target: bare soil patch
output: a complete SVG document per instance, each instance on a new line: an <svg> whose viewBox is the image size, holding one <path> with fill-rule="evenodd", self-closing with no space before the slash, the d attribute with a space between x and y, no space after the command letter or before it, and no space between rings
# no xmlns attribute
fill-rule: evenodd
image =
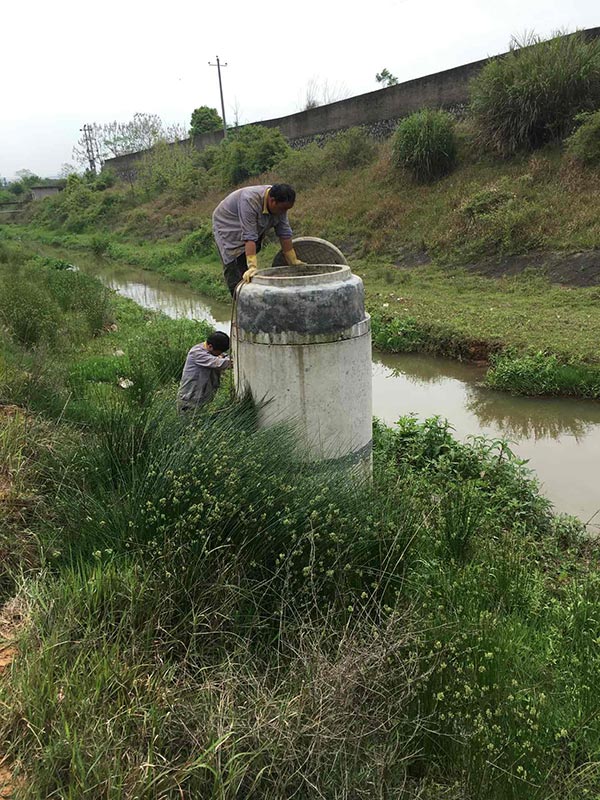
<svg viewBox="0 0 600 800"><path fill-rule="evenodd" d="M500 278L498 277L517 275L529 269L538 271L547 277L551 282L578 287L586 287L600 285L600 250L582 252L566 254L567 253L534 251L521 255L507 256L466 265L468 269L472 270L488 277Z"/></svg>

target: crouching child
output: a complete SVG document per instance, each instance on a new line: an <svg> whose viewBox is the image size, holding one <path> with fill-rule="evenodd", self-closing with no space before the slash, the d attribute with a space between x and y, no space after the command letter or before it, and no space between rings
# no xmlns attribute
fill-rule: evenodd
<svg viewBox="0 0 600 800"><path fill-rule="evenodd" d="M224 370L231 368L231 359L223 354L229 349L230 343L229 336L222 332L214 332L204 342L196 345L189 350L184 366L177 399L177 407L180 412L186 412L193 411L210 402L214 397L219 387L221 375Z"/></svg>

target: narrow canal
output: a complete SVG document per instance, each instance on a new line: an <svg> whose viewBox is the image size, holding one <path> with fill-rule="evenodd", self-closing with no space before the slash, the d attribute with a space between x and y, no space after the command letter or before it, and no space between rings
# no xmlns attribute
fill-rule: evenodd
<svg viewBox="0 0 600 800"><path fill-rule="evenodd" d="M513 451L520 457L527 460L541 482L543 492L551 499L557 511L576 515L589 524L590 533L600 534L600 403L576 399L519 397L487 389L481 385L485 370L474 366L418 354L391 355L373 352L373 398L374 414L390 425L403 415L414 412L421 420L438 414L449 421L459 439L478 436L509 440ZM207 320L218 329L228 331L230 323L230 305L205 298L186 286L166 281L153 273L129 267L113 265L78 256L75 260L80 267L96 274L115 290L145 307L162 311L170 316Z"/></svg>

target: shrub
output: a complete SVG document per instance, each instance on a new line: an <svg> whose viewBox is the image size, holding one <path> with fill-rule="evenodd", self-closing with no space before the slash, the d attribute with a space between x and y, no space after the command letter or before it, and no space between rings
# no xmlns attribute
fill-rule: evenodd
<svg viewBox="0 0 600 800"><path fill-rule="evenodd" d="M353 127L337 134L327 142L324 148L325 160L337 169L347 169L368 164L375 158L377 147L375 141L359 127Z"/></svg>
<svg viewBox="0 0 600 800"><path fill-rule="evenodd" d="M1 287L0 296L0 324L6 326L13 340L28 348L32 348L43 342L53 344L57 335L61 320L60 308L43 287L30 282L21 282L14 280L9 280Z"/></svg>
<svg viewBox="0 0 600 800"><path fill-rule="evenodd" d="M558 35L545 41L536 36L531 36L523 41L513 40L510 51L506 56L489 62L471 84L471 109L479 129L483 142L501 155L509 155L520 149L533 149L553 140L561 138L570 130L574 116L577 112L596 109L600 104L600 40L587 41L581 33L566 36Z"/></svg>
<svg viewBox="0 0 600 800"><path fill-rule="evenodd" d="M112 313L110 303L110 292L98 279L80 272L67 269L48 269L46 273L46 284L52 297L59 305L62 310L80 318L87 329L88 334L96 334L108 323L112 321Z"/></svg>
<svg viewBox="0 0 600 800"><path fill-rule="evenodd" d="M144 154L140 160L137 170L137 183L147 195L151 197L166 191L171 191L179 201L183 201L204 196L207 186L207 179L205 171L197 166L194 158L195 152L190 144L159 142L149 151Z"/></svg>
<svg viewBox="0 0 600 800"><path fill-rule="evenodd" d="M90 242L90 246L93 253L98 256L106 254L110 244L110 239L108 235L104 233L97 233L92 235Z"/></svg>
<svg viewBox="0 0 600 800"><path fill-rule="evenodd" d="M214 175L228 185L235 185L241 183L251 177L260 174L269 170L289 152L289 146L279 130L256 125L248 125L230 132L227 138L218 147L211 170Z"/></svg>
<svg viewBox="0 0 600 800"><path fill-rule="evenodd" d="M566 140L567 152L572 160L586 166L600 166L600 110L593 113L583 113L576 116L575 121L580 124L577 130Z"/></svg>
<svg viewBox="0 0 600 800"><path fill-rule="evenodd" d="M115 185L117 179L115 172L108 168L103 167L101 173L95 179L93 184L94 190L102 191Z"/></svg>
<svg viewBox="0 0 600 800"><path fill-rule="evenodd" d="M193 256L207 256L212 254L215 249L214 241L212 231L209 225L204 225L187 236L181 241L180 245L183 255L188 257Z"/></svg>
<svg viewBox="0 0 600 800"><path fill-rule="evenodd" d="M466 197L455 212L452 224L447 226L430 245L430 250L442 263L463 262L495 254L514 255L544 245L541 221L543 210L529 195L526 184L503 179L477 189Z"/></svg>
<svg viewBox="0 0 600 800"><path fill-rule="evenodd" d="M463 202L459 209L460 213L470 222L474 222L480 218L488 216L515 199L515 194L505 182L500 181L487 186L477 191Z"/></svg>
<svg viewBox="0 0 600 800"><path fill-rule="evenodd" d="M326 168L326 159L325 150L317 144L313 142L298 150L289 150L279 162L274 167L274 172L281 180L292 184L298 189L307 188L315 184L323 177L323 173Z"/></svg>
<svg viewBox="0 0 600 800"><path fill-rule="evenodd" d="M393 148L393 159L396 166L408 169L417 182L427 182L435 180L452 170L455 164L457 148L454 130L454 122L451 116L445 112L426 109L409 116L399 124L394 137Z"/></svg>

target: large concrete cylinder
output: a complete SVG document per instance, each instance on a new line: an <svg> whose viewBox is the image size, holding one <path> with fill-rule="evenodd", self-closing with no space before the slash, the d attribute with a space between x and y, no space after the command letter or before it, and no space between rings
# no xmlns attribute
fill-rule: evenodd
<svg viewBox="0 0 600 800"><path fill-rule="evenodd" d="M261 270L249 284L240 287L232 333L234 360L234 379L238 396L250 391L259 408L259 424L264 427L283 422L290 422L297 430L301 455L308 461L340 460L344 463L357 463L370 468L372 440L372 405L370 316L365 312L363 283L346 265L308 265L301 267L280 267Z"/></svg>

